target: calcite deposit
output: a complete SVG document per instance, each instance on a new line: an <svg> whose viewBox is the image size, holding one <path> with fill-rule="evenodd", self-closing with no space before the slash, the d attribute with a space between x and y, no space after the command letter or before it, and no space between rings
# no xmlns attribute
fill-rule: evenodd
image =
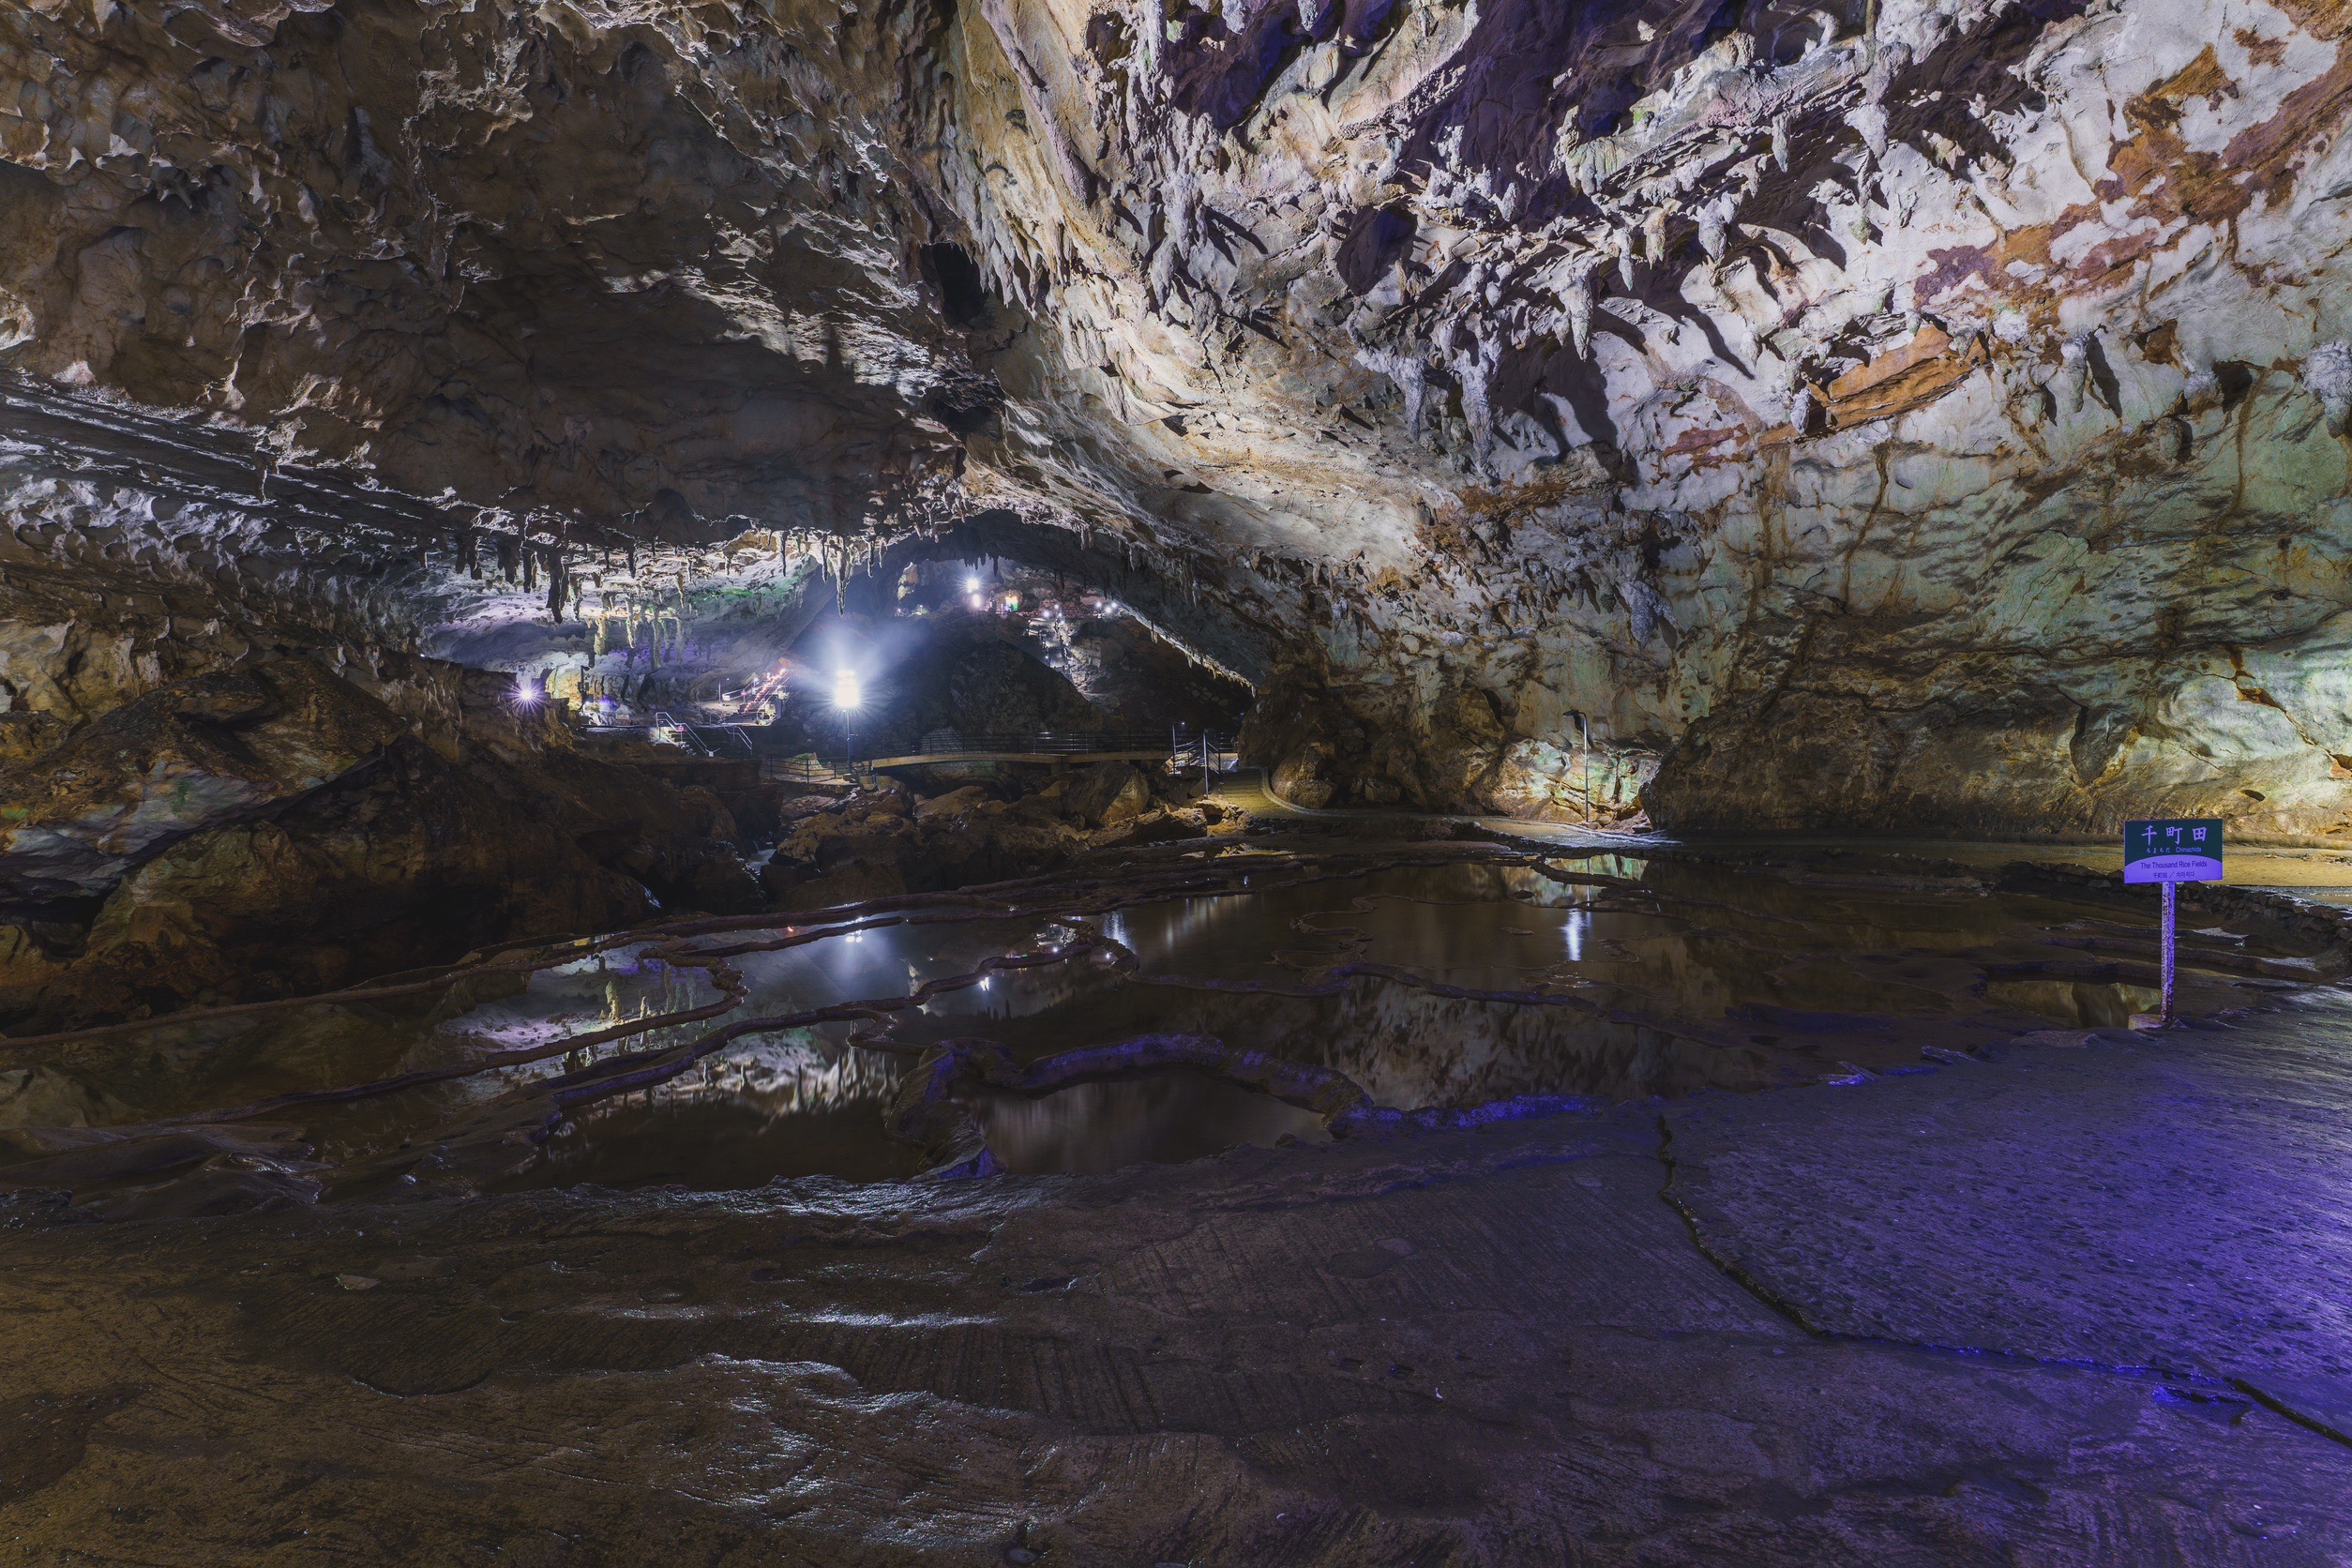
<svg viewBox="0 0 2352 1568"><path fill-rule="evenodd" d="M209 621L335 628L515 668L625 627L686 654L698 618L815 597L962 539L1080 575L1304 720L1255 731L1251 749L1303 798L1584 815L1587 721L1617 809L1687 827L1852 826L2103 835L2133 811L2215 812L2242 835L2325 844L2344 828L2347 323L2341 308L2346 18L2324 0L1738 7L1376 0L711 7L38 0L0 18L0 318L13 372L4 682L16 707L68 712L39 648L38 567L74 562L188 583ZM692 654L742 679L756 649Z"/></svg>
<svg viewBox="0 0 2352 1568"><path fill-rule="evenodd" d="M64 741L0 774L0 1026L36 1030L331 988L415 965L444 963L517 935L598 931L641 919L665 903L727 912L759 902L731 815L705 789L677 789L581 750L540 711L520 711L455 668L417 660L346 680L312 658L292 656L163 685L77 729Z"/></svg>
<svg viewBox="0 0 2352 1568"><path fill-rule="evenodd" d="M2352 1556L2352 1319L2346 1301L2352 848L2352 0L0 0L0 1561L940 1564L2344 1563ZM2235 887L2118 885L2118 826L2144 815L2222 818Z"/></svg>

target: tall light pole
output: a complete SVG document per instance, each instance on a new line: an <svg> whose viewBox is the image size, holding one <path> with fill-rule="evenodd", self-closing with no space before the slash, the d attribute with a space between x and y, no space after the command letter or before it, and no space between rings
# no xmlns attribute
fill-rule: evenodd
<svg viewBox="0 0 2352 1568"><path fill-rule="evenodd" d="M862 701L862 692L858 677L853 671L844 668L837 671L834 682L833 703L841 714L844 731L845 771L853 777L853 717Z"/></svg>
<svg viewBox="0 0 2352 1568"><path fill-rule="evenodd" d="M1591 793L1591 744L1589 714L1579 713L1577 716L1581 727L1583 743L1583 788L1586 823L1590 825L1593 819L1593 805Z"/></svg>

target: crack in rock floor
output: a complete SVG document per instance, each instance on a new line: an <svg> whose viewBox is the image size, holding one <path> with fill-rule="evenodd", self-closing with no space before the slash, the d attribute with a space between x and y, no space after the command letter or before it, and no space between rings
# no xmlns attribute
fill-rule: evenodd
<svg viewBox="0 0 2352 1568"><path fill-rule="evenodd" d="M63 1223L25 1198L0 1218L0 1558L27 1562L359 1561L1230 1564L2342 1562L2352 1556L2352 1448L2324 1437L2352 1347L2352 1003L2322 997L2217 1029L2008 1050L1916 1074L1342 1144L1266 1150L1101 1175L867 1186L815 1178L734 1194L541 1192L382 1209L359 1205L158 1222Z"/></svg>

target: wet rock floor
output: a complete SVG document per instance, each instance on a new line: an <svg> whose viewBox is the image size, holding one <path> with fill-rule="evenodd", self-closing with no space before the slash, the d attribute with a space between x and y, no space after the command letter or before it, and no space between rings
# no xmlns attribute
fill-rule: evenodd
<svg viewBox="0 0 2352 1568"><path fill-rule="evenodd" d="M460 1157L405 1184L362 1130L339 1134L380 1184L352 1187L308 1128L255 1128L143 1179L43 1162L209 1135L188 1117L20 1132L0 1208L0 1557L47 1561L804 1561L812 1563L2342 1562L2352 1543L2352 1003L2331 988L2275 985L2262 966L2315 962L2289 928L2211 936L2210 1021L2153 1035L2049 1017L1954 1016L1952 969L2077 931L2082 894L2037 889L2004 914L1998 942L1959 921L1909 1018L1790 1019L1837 1048L1716 1041L1677 1050L1756 1053L1763 1078L1639 1095L1434 1077L1440 1115L1325 1095L1340 1060L1190 1072L1230 1098L1181 1121L1317 1108L1327 1137L1093 1173L863 1181L825 1175L703 1184L528 1187L548 1087L606 1068L515 1080L456 1107ZM1309 990L1333 964L1395 961L1417 982L1350 981L1454 1008L1509 952L1382 951L1380 892L1310 900L1358 923L1288 982ZM1003 1015L996 1033L1066 1033L997 1064L1016 1075L1064 1061L1121 1014L1084 988ZM1508 901L1498 920L1601 918L1628 889L1537 880L1560 903ZM1768 884L1847 901L1890 890L1814 866ZM1057 921L1123 919L1124 995L1152 950L1137 906ZM1523 1041L1522 1063L1622 1069L1561 1037ZM898 1040L934 1068L970 1016ZM109 1063L188 1081L154 1037ZM1892 1039L1911 1024L1960 1042L1898 1061ZM529 988L505 996L504 1049L529 1032ZM1489 1048L1443 1011L1408 1020ZM1159 1080L1131 1068L1049 1093ZM959 973L982 943L914 961ZM1223 979L1273 978L1235 946ZM1068 1117L1064 1146L1101 1148Z"/></svg>

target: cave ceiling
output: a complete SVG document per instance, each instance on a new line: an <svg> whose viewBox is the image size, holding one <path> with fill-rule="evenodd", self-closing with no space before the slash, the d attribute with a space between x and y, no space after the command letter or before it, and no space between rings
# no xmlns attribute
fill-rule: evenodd
<svg viewBox="0 0 2352 1568"><path fill-rule="evenodd" d="M548 619L548 592L474 588L464 566L514 542L598 593L652 579L780 595L950 547L1011 551L1099 581L1262 692L1264 754L1338 800L1537 795L1580 715L1653 776L1653 809L1686 824L2085 829L2145 808L2224 809L2259 833L2323 842L2351 824L2344 424L2352 400L2343 292L2352 13L2325 0L1553 4L1553 0L990 0L739 5L30 0L0 11L0 339L8 419L1 564L20 596L116 587L480 653L500 623Z"/></svg>

